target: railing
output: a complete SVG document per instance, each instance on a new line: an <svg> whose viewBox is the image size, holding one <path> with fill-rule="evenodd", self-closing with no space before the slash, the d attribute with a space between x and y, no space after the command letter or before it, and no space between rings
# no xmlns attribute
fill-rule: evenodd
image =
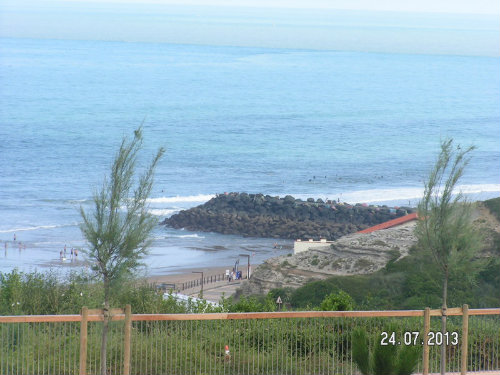
<svg viewBox="0 0 500 375"><path fill-rule="evenodd" d="M181 291L189 289L198 288L202 285L207 285L224 282L229 282L228 277L224 272L220 274L214 274L206 276L202 278L195 278L191 280L183 282L175 283L154 283L150 285L153 287L165 291L171 290L176 291ZM242 271L242 280L247 278L246 272Z"/></svg>
<svg viewBox="0 0 500 375"><path fill-rule="evenodd" d="M414 342L423 347L422 359L417 368L418 373L439 372L440 350L435 338L440 326L441 310L380 311L243 313L191 314L130 314L130 307L126 311L118 309L111 310L112 318L109 332L107 361L109 374L350 374L359 373L351 357L352 331L359 326L372 337L372 344L382 338L381 333L395 334L395 345L411 344L418 331L418 339ZM81 315L39 316L14 316L0 317L0 374L97 374L100 368L100 342L102 311L83 308ZM500 309L471 309L463 308L448 309L448 331L458 333L458 341L447 346L447 372L481 371L500 371ZM434 334L434 342L428 342L427 332Z"/></svg>
<svg viewBox="0 0 500 375"><path fill-rule="evenodd" d="M199 278L177 284L178 288L178 290L182 291L183 290L194 288L201 286L202 283L205 285L224 281L228 282L228 277L224 274L215 274L217 275L212 275L204 277L203 282L201 278Z"/></svg>

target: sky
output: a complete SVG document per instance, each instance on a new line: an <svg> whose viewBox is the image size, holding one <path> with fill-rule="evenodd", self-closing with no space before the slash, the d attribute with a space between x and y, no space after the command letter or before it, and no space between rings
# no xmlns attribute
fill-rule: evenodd
<svg viewBox="0 0 500 375"><path fill-rule="evenodd" d="M493 14L500 15L500 2L496 0L426 0L412 1L390 0L308 0L309 1L301 0L104 0L66 0L68 1L84 3L116 3L159 4L195 5L261 7L294 8L306 9L310 8L329 9L391 11L414 12L462 13L475 14ZM29 1L23 0L16 0L17 3L22 2L29 3Z"/></svg>
<svg viewBox="0 0 500 375"><path fill-rule="evenodd" d="M348 50L356 51L500 56L500 0L425 0L413 1L377 0L149 0L0 0L0 37L91 40L109 40L113 41L242 46L280 48Z"/></svg>

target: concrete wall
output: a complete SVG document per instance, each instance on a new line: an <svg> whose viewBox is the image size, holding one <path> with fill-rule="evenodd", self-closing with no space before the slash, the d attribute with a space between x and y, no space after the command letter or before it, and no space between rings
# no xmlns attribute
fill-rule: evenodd
<svg viewBox="0 0 500 375"><path fill-rule="evenodd" d="M324 247L333 243L333 241L327 241L326 239L322 239L319 241L311 241L313 240L306 241L296 240L294 243L294 254L295 254L306 251L312 248L320 247Z"/></svg>

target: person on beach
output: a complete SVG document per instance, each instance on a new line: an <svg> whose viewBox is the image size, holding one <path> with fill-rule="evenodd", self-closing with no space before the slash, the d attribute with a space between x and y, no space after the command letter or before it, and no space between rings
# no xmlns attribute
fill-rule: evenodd
<svg viewBox="0 0 500 375"><path fill-rule="evenodd" d="M61 249L60 254L60 259L63 260L63 252Z"/></svg>
<svg viewBox="0 0 500 375"><path fill-rule="evenodd" d="M78 250L76 249L75 248L74 252L75 260L78 256Z"/></svg>
<svg viewBox="0 0 500 375"><path fill-rule="evenodd" d="M16 235L14 232L13 239L14 243L16 240Z"/></svg>

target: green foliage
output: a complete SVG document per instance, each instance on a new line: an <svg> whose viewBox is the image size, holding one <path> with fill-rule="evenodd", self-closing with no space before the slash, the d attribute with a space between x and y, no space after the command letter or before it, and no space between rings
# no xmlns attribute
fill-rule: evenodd
<svg viewBox="0 0 500 375"><path fill-rule="evenodd" d="M369 347L368 339L365 330L359 328L353 331L353 340L352 344L353 350L352 352L353 360L357 365L362 374L369 374L371 370Z"/></svg>
<svg viewBox="0 0 500 375"><path fill-rule="evenodd" d="M401 256L401 252L396 248L392 248L392 249L388 251L389 256L390 256L388 261L385 267L386 270L390 270L392 266Z"/></svg>
<svg viewBox="0 0 500 375"><path fill-rule="evenodd" d="M374 346L373 353L371 356L372 369L371 374L376 375L390 375L396 373L397 353L398 346L394 345L380 345L380 343L375 343Z"/></svg>
<svg viewBox="0 0 500 375"><path fill-rule="evenodd" d="M323 311L348 311L353 310L355 305L354 301L350 295L340 289L338 292L333 292L326 296L322 302L321 302L319 310Z"/></svg>
<svg viewBox="0 0 500 375"><path fill-rule="evenodd" d="M320 305L324 298L334 291L343 290L353 298L357 309L367 310L388 309L422 309L426 307L437 308L441 307L441 299L440 270L429 251L418 247L412 248L409 255L374 273L365 275L335 276L325 280L311 282L292 291L289 298L289 304L292 309L311 309ZM450 271L448 298L452 306L460 306L466 302L472 308L480 308L498 306L499 300L498 291L500 287L500 258L485 259L478 257ZM463 266L475 270L471 275L465 278Z"/></svg>
<svg viewBox="0 0 500 375"><path fill-rule="evenodd" d="M103 282L104 298L104 321L102 335L101 360L101 375L107 375L106 363L107 333L110 319L108 313L111 295L123 281L131 277L133 270L137 269L151 242L150 235L157 222L155 217L148 212L146 204L152 189L155 168L164 152L163 148L159 149L145 173L138 178L137 186L133 189L137 156L142 146L142 127L134 132L134 139L129 142L124 138L112 166L109 181L105 180L100 190L93 193L94 209L89 215L81 206L80 211L83 221L80 228L89 246L88 250L84 250L92 265L92 269Z"/></svg>
<svg viewBox="0 0 500 375"><path fill-rule="evenodd" d="M352 354L353 361L356 363L362 374L367 375L409 375L414 372L421 356L421 347L418 346L381 345L377 335L371 351L368 336L364 328L358 328L353 331ZM394 325L386 330L396 332L398 327Z"/></svg>
<svg viewBox="0 0 500 375"><path fill-rule="evenodd" d="M273 289L268 293L268 297L275 301L276 301L278 297L280 297L284 305L289 305L291 300L291 297L294 291L294 288L289 287L286 287L282 288L277 288Z"/></svg>
<svg viewBox="0 0 500 375"><path fill-rule="evenodd" d="M74 272L64 277L52 271L44 273L35 272L25 273L14 270L9 273L0 273L0 315L41 315L64 314L79 314L82 306L86 306L90 308L102 308L103 294L103 285L99 280L90 278L82 272ZM112 296L110 304L117 307L123 307L127 304L131 304L133 313L186 313L186 307L175 301L166 300L149 285L143 282L135 281L130 281L123 284L117 293Z"/></svg>
<svg viewBox="0 0 500 375"><path fill-rule="evenodd" d="M240 298L237 302L234 302L230 297L225 305L229 312L271 312L277 310L277 306L271 294L264 297L256 296L244 296Z"/></svg>
<svg viewBox="0 0 500 375"><path fill-rule="evenodd" d="M163 372L190 373L194 362L211 372L238 373L237 369L259 358L254 373L267 374L271 365L282 373L327 373L326 362L341 366L350 362L351 352L351 334L357 328L367 333L374 343L380 339L380 331L391 331L401 333L407 331L418 331L422 329L422 318L342 318L288 319L169 322L133 322L133 340L132 363L137 373L148 373L144 363L156 363ZM59 294L59 298L49 297L56 305L46 305L44 313L78 313L81 306L73 297L66 299L67 295L88 298L85 303L92 308L101 307L102 284L91 280L82 284L77 280L85 280L84 275L75 274L71 279L54 275L14 273L1 275L0 296L2 314L11 315L12 311L24 315L30 295ZM0 324L0 337L9 337L13 340L0 340L0 352L11 363L16 363L17 353L22 352L35 368L41 360L56 373L63 357L50 357L57 354L62 342L69 351L77 355L79 348L78 323L67 323L64 329L54 329L52 323L46 325L40 324ZM218 308L201 301L179 302L171 295L165 299L146 283L125 283L112 301L113 308L131 304L133 313L168 313L242 311L260 311L271 310L263 303L267 300L275 302L274 295L270 294L264 298L248 298L239 304L233 302L231 298L221 300ZM498 342L500 328L496 320L475 317L470 322L470 352L474 367L489 366L495 359L485 347L485 342ZM120 352L122 345L122 321L110 322L110 340L108 344L109 368L115 368L116 374L120 372ZM102 324L89 323L89 355L96 360L95 365L99 369L99 336L102 332ZM407 349L402 345L397 358L415 357L420 358L419 348ZM399 360L393 364L397 374L407 373L407 362ZM450 319L449 331L461 331L461 319ZM230 345L233 361L229 364L224 362L224 347ZM450 353L450 362L458 361L459 351ZM12 307L10 303L12 294L22 302ZM80 296L79 290L90 291L88 297ZM183 356L177 356L179 347L183 348ZM283 358L282 363L277 366L275 358ZM32 287L32 279L37 279L36 288ZM165 361L165 353L169 354L169 360ZM434 325L430 329L435 331L439 328ZM386 362L381 362L378 368L382 368Z"/></svg>
<svg viewBox="0 0 500 375"><path fill-rule="evenodd" d="M68 275L64 280L57 274L51 271L44 273L35 272L31 273L24 273L14 270L9 273L0 273L0 315L38 315L79 313L80 308L85 305L96 308L101 306L102 300L102 288L90 283L88 278L84 274L74 272Z"/></svg>
<svg viewBox="0 0 500 375"><path fill-rule="evenodd" d="M417 331L422 328L422 318L384 318L350 319L346 318L227 320L132 322L132 374L168 373L172 374L239 374L243 373L262 374L317 374L352 373L351 348L356 346L350 337L357 329L363 331L370 338L373 348L375 343L380 340L380 332L393 330L399 333L406 331ZM59 373L78 374L79 332L80 322L42 323L0 324L0 337L9 339L0 340L0 355L4 364L9 363L8 373L39 373L43 367L45 373ZM469 320L469 367L481 371L496 368L498 343L500 332L498 321L495 317L476 317ZM123 321L114 321L110 323L109 364L112 373L120 374L122 369L123 331ZM99 338L103 324L89 321L88 350L88 374L95 374L99 368ZM450 364L448 371L455 371L460 360L460 350L449 350ZM450 321L449 331L460 331L460 318ZM229 345L232 360L225 361L224 345ZM397 349L406 354L398 354L399 359L408 356L407 349L403 345ZM421 358L421 347L410 347L418 353L417 358ZM437 371L435 362L431 361L430 373ZM394 373L402 373L399 360ZM433 322L430 329L435 331L437 322ZM61 347L66 355L61 355Z"/></svg>
<svg viewBox="0 0 500 375"><path fill-rule="evenodd" d="M329 282L323 281L314 281L307 284L293 291L290 298L291 303L293 307L298 308L306 308L310 309L314 306L319 306L322 301L326 295L332 292L332 287Z"/></svg>
<svg viewBox="0 0 500 375"><path fill-rule="evenodd" d="M464 150L459 146L453 148L453 140L449 139L441 143L441 151L425 185L424 195L418 206L418 214L419 218L416 230L416 234L422 248L430 250L434 261L440 268L443 281L443 303L446 307L447 294L447 285L449 273L460 264L465 264L470 260L481 243L477 232L472 224L472 205L464 200L462 193L455 191L456 186L470 160L469 154L475 147L470 147Z"/></svg>
<svg viewBox="0 0 500 375"><path fill-rule="evenodd" d="M83 221L81 225L81 230L90 248L84 251L92 264L92 270L104 281L105 304L107 304L110 292L125 279L131 275L131 271L138 267L150 244L150 234L156 224L156 220L147 210L146 201L150 194L153 184L154 171L165 150L159 149L151 163L144 174L138 178L138 185L133 189L137 156L142 146L142 129L140 128L134 132L134 139L130 142L124 138L112 165L109 180L105 180L100 190L94 193L94 210L88 214L81 206L80 210Z"/></svg>
<svg viewBox="0 0 500 375"><path fill-rule="evenodd" d="M422 355L421 347L417 346L404 346L404 345L400 347L400 351L396 367L396 374L399 375L412 374L416 369L418 363Z"/></svg>
<svg viewBox="0 0 500 375"><path fill-rule="evenodd" d="M464 276L471 277L474 271L469 263L475 252L482 244L478 232L472 224L472 205L464 200L462 193L455 190L457 184L470 160L469 154L475 147L471 147L462 150L460 146L454 147L452 138L441 143L441 151L425 185L424 194L418 206L418 219L416 233L420 245L432 253L433 259L440 269L440 278L442 285L442 309L446 310L448 303L448 284L451 274L461 268ZM446 364L446 350L444 346L440 348L441 364L440 373L444 375ZM447 317L443 313L441 332L446 332Z"/></svg>

